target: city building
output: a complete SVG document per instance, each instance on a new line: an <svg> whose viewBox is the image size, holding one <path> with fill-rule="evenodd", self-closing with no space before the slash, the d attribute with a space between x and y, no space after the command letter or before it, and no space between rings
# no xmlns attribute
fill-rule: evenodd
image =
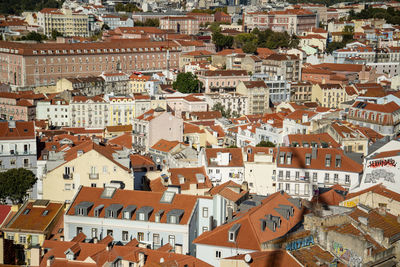
<svg viewBox="0 0 400 267"><path fill-rule="evenodd" d="M218 92L224 92L235 91L236 88L240 81L249 81L250 77L247 71L243 70L217 70L215 71L208 70L204 71L200 71L197 76L200 81L202 82L205 89L205 93Z"/></svg>
<svg viewBox="0 0 400 267"><path fill-rule="evenodd" d="M160 19L160 28L163 30L171 30L177 33L190 35L194 35L198 33L199 31L199 22L200 21L195 18L190 16L180 17L175 17L169 16Z"/></svg>
<svg viewBox="0 0 400 267"><path fill-rule="evenodd" d="M36 120L48 120L49 125L56 126L70 126L70 109L69 102L63 99L59 99L55 98L55 99L39 101L36 105Z"/></svg>
<svg viewBox="0 0 400 267"><path fill-rule="evenodd" d="M300 59L295 55L287 54L289 55L281 54L272 54L262 61L262 68L261 73L268 75L271 79L274 77L278 77L281 79L288 81L299 81L301 77L301 68Z"/></svg>
<svg viewBox="0 0 400 267"><path fill-rule="evenodd" d="M249 107L248 96L235 92L231 92L227 93L213 93L205 94L205 101L207 102L209 109L212 109L216 104L220 103L224 109L225 110L231 110L232 114L245 115L249 114Z"/></svg>
<svg viewBox="0 0 400 267"><path fill-rule="evenodd" d="M73 127L95 128L99 128L103 129L109 122L108 118L109 110L109 104L103 97L99 96L90 97L82 96L74 96L70 102L70 112L71 112L69 116L70 120L70 126Z"/></svg>

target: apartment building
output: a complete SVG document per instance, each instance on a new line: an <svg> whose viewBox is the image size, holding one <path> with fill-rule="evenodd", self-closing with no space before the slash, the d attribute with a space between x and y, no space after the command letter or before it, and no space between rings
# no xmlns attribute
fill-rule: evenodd
<svg viewBox="0 0 400 267"><path fill-rule="evenodd" d="M125 96L108 96L108 108L109 106L108 112L105 112L106 117L108 114L108 123L105 124L111 126L120 125L129 125L133 124L133 119L135 116L135 100L133 97Z"/></svg>
<svg viewBox="0 0 400 267"><path fill-rule="evenodd" d="M85 13L75 12L70 9L66 8L61 9L51 8L45 8L37 13L37 21L38 25L43 29L45 36L46 34L50 38L53 31L57 31L66 37L73 36L78 36L87 37L90 35L89 28L89 15L83 14Z"/></svg>
<svg viewBox="0 0 400 267"><path fill-rule="evenodd" d="M283 190L291 196L303 198L310 200L320 187L327 187L337 184L349 189L353 184L357 184L363 169L362 165L354 161L345 155L341 149L327 148L281 147L277 150L276 183L276 190L279 191Z"/></svg>
<svg viewBox="0 0 400 267"><path fill-rule="evenodd" d="M36 173L37 159L37 151L34 122L11 121L5 122L0 122L0 170L4 171L15 168L26 168Z"/></svg>
<svg viewBox="0 0 400 267"><path fill-rule="evenodd" d="M317 15L309 10L305 9L288 9L281 11L259 12L249 12L245 13L243 21L246 33L256 28L265 30L266 29L271 29L274 31L284 32L285 31L291 34L300 34L308 31L314 27L317 27Z"/></svg>
<svg viewBox="0 0 400 267"><path fill-rule="evenodd" d="M211 109L218 103L219 103L223 106L225 110L231 110L233 114L234 113L240 115L245 115L249 114L249 97L246 95L235 92L231 92L227 93L213 93L205 94L205 101L207 102L209 109Z"/></svg>
<svg viewBox="0 0 400 267"><path fill-rule="evenodd" d="M0 92L0 118L4 120L14 120L31 121L35 119L36 115L35 101L36 100L32 99L32 94L29 98L25 98L24 96L17 93ZM44 95L40 95L40 99L44 99Z"/></svg>
<svg viewBox="0 0 400 267"><path fill-rule="evenodd" d="M70 126L73 127L96 128L100 128L103 129L109 122L109 104L103 97L99 96L90 97L82 96L74 96L70 102Z"/></svg>
<svg viewBox="0 0 400 267"><path fill-rule="evenodd" d="M43 177L43 199L48 199L57 201L70 202L78 191L80 186L103 187L112 184L117 184L122 188L133 189L133 176L130 169L123 162L118 159L118 153L109 146L99 145L90 140L78 144L65 152L61 151L56 153L51 152L46 155L46 171Z"/></svg>
<svg viewBox="0 0 400 267"><path fill-rule="evenodd" d="M205 166L209 177L214 186L222 184L230 180L238 184L242 184L244 177L244 168L243 157L242 152L240 148L208 148L201 150L201 154L199 157L201 161L201 165Z"/></svg>
<svg viewBox="0 0 400 267"><path fill-rule="evenodd" d="M231 91L235 91L236 88L240 81L250 81L250 76L247 71L243 70L214 70L216 71L207 70L205 71L200 71L197 76L200 81L202 82L205 89L205 93Z"/></svg>
<svg viewBox="0 0 400 267"><path fill-rule="evenodd" d="M266 113L269 109L269 89L264 81L241 81L238 85L236 89L237 92L248 97L248 110L251 115L257 114L261 114Z"/></svg>
<svg viewBox="0 0 400 267"><path fill-rule="evenodd" d="M56 98L37 102L36 109L36 120L48 120L49 125L56 126L70 126L70 109L69 102L63 99Z"/></svg>
<svg viewBox="0 0 400 267"><path fill-rule="evenodd" d="M177 141L182 142L183 138L183 119L176 117L170 113L161 108L155 108L157 109L152 109L139 116L134 119L133 130L133 140L134 148L138 151L142 152L146 151L160 140L164 139L168 141Z"/></svg>
<svg viewBox="0 0 400 267"><path fill-rule="evenodd" d="M289 81L299 81L301 77L301 61L298 56L294 55L286 54L272 54L263 60L262 67L262 73L268 75L271 79L274 77L279 77L284 80Z"/></svg>
<svg viewBox="0 0 400 267"><path fill-rule="evenodd" d="M132 73L135 71L159 71L166 68L168 63L171 68L179 68L179 54L181 47L174 42L155 42L139 40L132 40L126 39L107 42L81 43L40 43L34 44L28 43L0 42L0 82L9 83L14 86L26 86L55 84L60 79L66 77L71 78L93 76L98 76L104 72L117 72Z"/></svg>
<svg viewBox="0 0 400 267"><path fill-rule="evenodd" d="M123 190L110 187L102 188L80 187L74 199L64 217L64 232L65 240L69 241L82 232L88 240L95 238L101 239L111 235L115 242L126 244L135 238L141 244L148 246L153 249L158 249L168 243L176 253L195 255L193 240L204 231L210 230L210 217L218 218L223 215L221 211L213 210L213 199L175 193L170 191L158 192Z"/></svg>
<svg viewBox="0 0 400 267"><path fill-rule="evenodd" d="M400 107L394 102L383 104L376 104L368 102L364 102L356 101L349 109L347 119L347 121L353 124L361 126L370 128L374 130L380 134L384 136L394 136L399 133L400 117Z"/></svg>
<svg viewBox="0 0 400 267"><path fill-rule="evenodd" d="M297 82L292 82L290 85L290 93L291 91L290 97L290 101L297 102L308 102L312 100L312 84L311 82L303 81L299 81Z"/></svg>
<svg viewBox="0 0 400 267"><path fill-rule="evenodd" d="M163 30L171 30L177 33L190 35L194 35L198 33L199 31L199 20L198 20L194 17L189 16L181 17L169 16L160 19L160 28Z"/></svg>
<svg viewBox="0 0 400 267"><path fill-rule="evenodd" d="M351 98L347 93L346 87L339 84L319 84L317 83L312 86L312 95L311 100L317 103L323 107L332 108L340 108L342 103L351 100L355 98Z"/></svg>

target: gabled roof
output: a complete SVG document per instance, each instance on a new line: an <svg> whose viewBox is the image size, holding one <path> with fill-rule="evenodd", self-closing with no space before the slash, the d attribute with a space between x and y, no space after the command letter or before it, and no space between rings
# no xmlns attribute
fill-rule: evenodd
<svg viewBox="0 0 400 267"><path fill-rule="evenodd" d="M262 200L262 204L250 209L239 218L218 227L210 231L204 233L195 239L192 243L218 246L223 247L255 250L261 250L261 245L264 243L285 235L302 220L303 215L302 208L299 208L290 201L291 197L287 194L283 192L277 192ZM274 231L267 227L263 230L261 226L260 219L265 219L269 215L279 217L281 221L280 226ZM280 214L276 208L283 207L279 205L285 205L293 208L293 214L288 219ZM235 224L241 226L237 232L235 242L230 242L228 239L228 232Z"/></svg>
<svg viewBox="0 0 400 267"><path fill-rule="evenodd" d="M340 148L342 146L334 140L328 133L321 133L319 134L289 134L288 137L289 141L289 145L291 145L295 143L299 144L299 146L303 146L304 143L306 143L310 146L314 143L319 144L320 147L324 144L328 145L328 147L336 148Z"/></svg>
<svg viewBox="0 0 400 267"><path fill-rule="evenodd" d="M164 152L169 152L178 145L182 143L178 141L170 141L163 139L161 139L151 147L152 149Z"/></svg>
<svg viewBox="0 0 400 267"><path fill-rule="evenodd" d="M124 147L128 149L132 149L132 134L130 133L125 133L121 135L120 135L109 140L108 141L107 143L113 146L117 149L118 147L122 148Z"/></svg>
<svg viewBox="0 0 400 267"><path fill-rule="evenodd" d="M198 196L179 194L175 194L170 203L162 202L163 192L158 192L142 191L123 189L125 190L117 189L115 191L111 198L103 198L101 197L105 189L103 188L82 187L75 197L74 201L65 215L75 215L75 206L82 202L88 201L94 204L89 211L87 217L94 217L94 211L96 206L104 205L105 209L102 209L98 217L102 218L105 217L105 212L106 208L113 204L118 203L124 208L130 206L136 206L136 210L132 216L131 220L136 220L136 211L140 210L143 207L151 207L152 211L148 220L150 222L155 222L155 216L158 211L163 210L165 214L174 209L180 209L184 211L179 224L188 224L191 217L193 209L196 207ZM167 221L167 216L162 215L160 222L165 224ZM117 218L122 219L122 212L120 212Z"/></svg>
<svg viewBox="0 0 400 267"><path fill-rule="evenodd" d="M269 251L255 252L247 254L240 254L236 256L225 258L221 261L230 260L240 260L246 263L250 267L264 267L268 266L281 267L302 267L302 265L292 257L288 251L284 250L271 250ZM246 255L251 255L251 262L248 264L245 260Z"/></svg>
<svg viewBox="0 0 400 267"><path fill-rule="evenodd" d="M369 102L366 102L356 101L352 106L351 108L360 109L358 106L363 103L364 103L365 106L362 107L363 110L376 111L386 113L392 113L400 109L400 106L393 101L385 104L377 104Z"/></svg>
<svg viewBox="0 0 400 267"><path fill-rule="evenodd" d="M191 184L195 184L197 189L208 189L212 188L212 184L206 172L204 167L199 167L195 168L173 168L169 169L170 177L170 181L172 185L179 185L181 188L181 190L189 190ZM204 182L199 182L197 176L200 176L204 177ZM180 183L180 178L184 179L184 183Z"/></svg>
<svg viewBox="0 0 400 267"><path fill-rule="evenodd" d="M16 121L15 123L15 127L11 127L9 126L9 122L5 122L3 121L1 122L0 123L0 140L12 140L31 139L35 139L35 137L34 122L30 121L31 122Z"/></svg>
<svg viewBox="0 0 400 267"><path fill-rule="evenodd" d="M209 167L244 167L243 159L241 149L239 148L206 148L205 150L205 154L208 168ZM228 165L220 165L219 164L211 160L217 158L218 153L230 153L231 157L229 161Z"/></svg>
<svg viewBox="0 0 400 267"><path fill-rule="evenodd" d="M362 196L360 195L366 194L370 194L370 192L376 194L383 196L389 199L396 200L394 201L400 202L400 194L395 192L391 190L386 188L385 186L381 184L377 184L366 189L360 191L347 194L345 200L349 200L355 197Z"/></svg>
<svg viewBox="0 0 400 267"><path fill-rule="evenodd" d="M138 154L130 154L129 157L131 163L131 167L134 168L138 167L140 168L146 166L154 166L155 168L155 164L153 161L150 157Z"/></svg>

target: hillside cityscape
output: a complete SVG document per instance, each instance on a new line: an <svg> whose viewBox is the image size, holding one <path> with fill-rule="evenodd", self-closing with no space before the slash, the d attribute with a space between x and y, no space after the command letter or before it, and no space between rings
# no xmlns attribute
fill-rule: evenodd
<svg viewBox="0 0 400 267"><path fill-rule="evenodd" d="M313 266L390 267L400 266L400 1L271 0L1 0L0 5L0 266L69 267L234 267L309 267Z"/></svg>

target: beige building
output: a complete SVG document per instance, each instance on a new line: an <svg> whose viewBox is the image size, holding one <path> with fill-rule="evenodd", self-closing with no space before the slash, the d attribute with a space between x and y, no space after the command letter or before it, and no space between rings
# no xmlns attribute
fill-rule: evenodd
<svg viewBox="0 0 400 267"><path fill-rule="evenodd" d="M248 110L250 115L266 113L269 109L269 89L264 81L241 81L236 88L236 92L237 92L248 97Z"/></svg>
<svg viewBox="0 0 400 267"><path fill-rule="evenodd" d="M163 30L172 30L177 33L185 34L190 35L194 35L198 33L199 31L199 20L193 17L188 16L184 17L180 17L178 16L174 17L170 16L172 17L165 17L160 19L160 28Z"/></svg>
<svg viewBox="0 0 400 267"><path fill-rule="evenodd" d="M118 159L118 154L112 148L96 144L91 141L87 141L68 150L64 155L60 155L59 160L52 161L50 154L46 163L47 171L43 176L43 198L58 201L63 201L70 202L78 190L80 186L99 187L104 187L105 185L114 184L124 185L125 189L133 189L133 176L129 168L125 167Z"/></svg>
<svg viewBox="0 0 400 267"><path fill-rule="evenodd" d="M312 94L311 101L319 103L322 107L335 108L340 108L342 102L347 102L345 101L351 100L349 95L347 94L346 87L339 84L319 84L317 83L312 86Z"/></svg>
<svg viewBox="0 0 400 267"><path fill-rule="evenodd" d="M235 92L231 92L229 93L213 93L205 94L205 101L207 102L209 109L213 108L215 104L220 103L224 108L226 110L230 109L232 114L234 113L240 115L245 115L249 114L248 111L248 96L243 95Z"/></svg>
<svg viewBox="0 0 400 267"><path fill-rule="evenodd" d="M88 37L90 33L89 32L89 16L83 13L77 13L69 9L65 9L45 8L37 13L37 17L38 25L43 28L44 34L50 37L54 30L59 32L65 36L77 36Z"/></svg>
<svg viewBox="0 0 400 267"><path fill-rule="evenodd" d="M291 92L290 96L290 100L294 102L306 102L311 101L312 97L312 83L307 81L297 81L299 82L295 82L291 83L290 90Z"/></svg>
<svg viewBox="0 0 400 267"><path fill-rule="evenodd" d="M109 104L103 97L99 96L91 97L91 98L84 96L75 96L70 102L70 109L71 115L69 116L70 120L70 126L74 127L97 128L104 128L109 122L108 118L109 108Z"/></svg>

